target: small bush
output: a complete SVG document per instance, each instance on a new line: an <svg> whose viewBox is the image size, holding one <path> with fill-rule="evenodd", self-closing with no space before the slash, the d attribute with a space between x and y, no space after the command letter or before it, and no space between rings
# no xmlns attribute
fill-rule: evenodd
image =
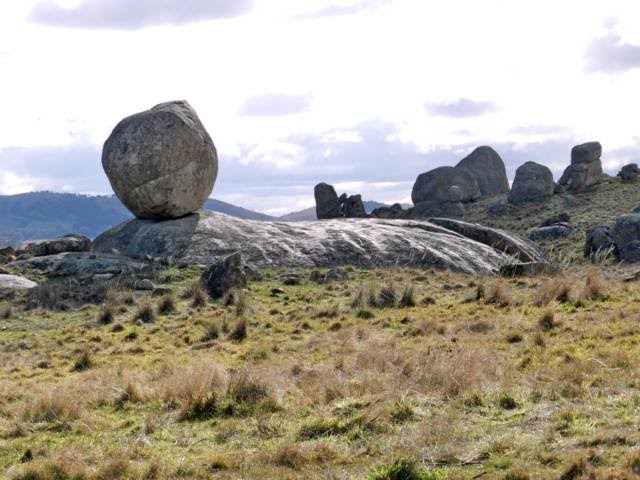
<svg viewBox="0 0 640 480"><path fill-rule="evenodd" d="M65 422L76 419L80 416L80 407L76 398L68 393L58 389L37 397L26 405L23 414L23 418L28 421L36 423L43 422Z"/></svg>
<svg viewBox="0 0 640 480"><path fill-rule="evenodd" d="M509 343L518 343L522 341L523 340L523 336L519 333L511 333L506 336L506 341Z"/></svg>
<svg viewBox="0 0 640 480"><path fill-rule="evenodd" d="M542 317L539 319L538 324L541 329L545 331L548 331L552 329L556 326L555 318L555 314L552 308L547 308L543 313Z"/></svg>
<svg viewBox="0 0 640 480"><path fill-rule="evenodd" d="M374 313L369 310L363 309L359 309L356 313L356 317L363 319L371 319L375 317Z"/></svg>
<svg viewBox="0 0 640 480"><path fill-rule="evenodd" d="M151 304L144 302L138 309L136 313L134 318L139 321L143 323L153 323L155 320L155 313L153 308Z"/></svg>
<svg viewBox="0 0 640 480"><path fill-rule="evenodd" d="M11 306L9 304L1 309L0 310L0 319L7 320L13 317L13 310Z"/></svg>
<svg viewBox="0 0 640 480"><path fill-rule="evenodd" d="M382 287L378 293L377 297L375 301L376 306L380 308L388 308L395 307L398 301L397 296L396 288L390 285L387 285Z"/></svg>
<svg viewBox="0 0 640 480"><path fill-rule="evenodd" d="M518 403L517 402L510 394L504 393L503 392L498 399L498 404L502 409L507 410L512 410L518 407Z"/></svg>
<svg viewBox="0 0 640 480"><path fill-rule="evenodd" d="M113 323L115 319L116 310L115 306L111 304L106 304L102 309L99 314L97 322L101 325L107 325Z"/></svg>
<svg viewBox="0 0 640 480"><path fill-rule="evenodd" d="M58 458L42 460L28 463L17 475L13 476L13 480L90 480L92 476L86 467L72 459L62 457Z"/></svg>
<svg viewBox="0 0 640 480"><path fill-rule="evenodd" d="M273 457L273 462L278 465L284 466L293 469L299 468L304 464L308 462L308 457L299 447L291 443L286 443L277 449Z"/></svg>
<svg viewBox="0 0 640 480"><path fill-rule="evenodd" d="M606 295L607 289L604 280L599 275L594 272L590 272L587 276L585 284L584 296L589 299L594 300L602 297Z"/></svg>
<svg viewBox="0 0 640 480"><path fill-rule="evenodd" d="M367 477L368 480L448 480L448 475L445 470L429 470L419 467L415 462L404 459L396 459L391 463L378 468Z"/></svg>
<svg viewBox="0 0 640 480"><path fill-rule="evenodd" d="M416 414L414 406L410 403L405 401L397 401L394 405L390 413L391 418L393 422L398 423L402 423L411 420L415 418Z"/></svg>
<svg viewBox="0 0 640 480"><path fill-rule="evenodd" d="M205 307L207 303L208 299L208 294L200 284L195 284L192 290L191 299L192 299L191 304L192 307L198 309Z"/></svg>
<svg viewBox="0 0 640 480"><path fill-rule="evenodd" d="M248 325L247 324L247 320L241 317L234 325L229 333L228 338L236 342L240 342L246 339L248 334L247 329Z"/></svg>
<svg viewBox="0 0 640 480"><path fill-rule="evenodd" d="M503 478L503 480L529 480L530 478L529 474L526 474L528 473L522 471L516 470L517 471L512 471L507 473Z"/></svg>
<svg viewBox="0 0 640 480"><path fill-rule="evenodd" d="M416 306L414 286L406 286L403 290L403 292L399 302L399 306L403 308L408 308Z"/></svg>
<svg viewBox="0 0 640 480"><path fill-rule="evenodd" d="M93 366L93 361L91 355L88 351L83 351L80 355L75 361L72 370L78 372L87 370Z"/></svg>
<svg viewBox="0 0 640 480"><path fill-rule="evenodd" d="M205 332L202 338L203 342L211 341L219 338L220 334L220 327L218 321L209 321L205 326Z"/></svg>
<svg viewBox="0 0 640 480"><path fill-rule="evenodd" d="M162 315L168 315L177 311L177 306L175 297L172 293L168 293L162 297L159 301L158 306L158 313Z"/></svg>

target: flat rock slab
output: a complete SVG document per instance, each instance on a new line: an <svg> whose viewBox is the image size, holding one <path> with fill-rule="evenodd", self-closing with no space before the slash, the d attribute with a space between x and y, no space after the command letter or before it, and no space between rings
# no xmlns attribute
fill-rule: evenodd
<svg viewBox="0 0 640 480"><path fill-rule="evenodd" d="M109 230L95 240L92 247L95 252L116 252L135 257L171 258L193 264L210 264L238 250L247 264L260 268L329 267L349 264L371 268L396 265L445 268L471 274L497 272L500 266L514 261L512 256L461 234L426 221L370 219L345 219L295 223L250 221L212 212L199 212L179 219L162 221L133 219Z"/></svg>
<svg viewBox="0 0 640 480"><path fill-rule="evenodd" d="M0 298L10 297L19 292L29 290L38 286L37 283L20 276L5 274L0 274Z"/></svg>
<svg viewBox="0 0 640 480"><path fill-rule="evenodd" d="M6 267L16 268L22 271L35 270L48 275L62 277L73 276L79 278L92 278L98 275L111 275L134 274L142 272L150 268L149 263L133 259L123 255L106 254L90 252L71 252L32 258L11 263Z"/></svg>

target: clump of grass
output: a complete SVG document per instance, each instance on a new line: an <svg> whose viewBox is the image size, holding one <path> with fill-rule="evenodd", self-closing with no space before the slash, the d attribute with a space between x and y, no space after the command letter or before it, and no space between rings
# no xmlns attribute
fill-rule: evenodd
<svg viewBox="0 0 640 480"><path fill-rule="evenodd" d="M191 294L191 304L192 308L199 309L205 307L207 303L208 299L208 294L200 284L196 283L193 287Z"/></svg>
<svg viewBox="0 0 640 480"><path fill-rule="evenodd" d="M107 325L113 323L115 319L116 311L116 307L112 304L108 304L103 307L98 316L97 323L101 325Z"/></svg>
<svg viewBox="0 0 640 480"><path fill-rule="evenodd" d="M627 460L627 466L628 470L636 475L640 476L640 452L636 451L634 451Z"/></svg>
<svg viewBox="0 0 640 480"><path fill-rule="evenodd" d="M250 376L246 371L243 371L232 375L229 381L227 389L227 396L236 403L240 403L254 405L268 398L269 394L268 390L265 384L258 381Z"/></svg>
<svg viewBox="0 0 640 480"><path fill-rule="evenodd" d="M584 297L593 300L603 297L607 291L606 285L604 281L601 276L594 272L590 272L587 276L585 282Z"/></svg>
<svg viewBox="0 0 640 480"><path fill-rule="evenodd" d="M25 420L36 423L43 422L67 422L79 418L81 409L77 398L69 393L61 389L57 389L37 397L27 404L24 409L22 415Z"/></svg>
<svg viewBox="0 0 640 480"><path fill-rule="evenodd" d="M430 470L419 467L416 462L402 458L398 458L389 464L380 467L367 476L367 480L448 480L448 475L446 471L441 469L435 470Z"/></svg>
<svg viewBox="0 0 640 480"><path fill-rule="evenodd" d="M529 474L525 472L519 470L515 470L513 471L507 472L503 478L503 480L529 480L530 478Z"/></svg>
<svg viewBox="0 0 640 480"><path fill-rule="evenodd" d="M548 305L550 302L555 300L562 303L567 303L571 301L573 297L573 287L571 281L563 277L560 277L543 283L537 290L534 297L534 303L540 307Z"/></svg>
<svg viewBox="0 0 640 480"><path fill-rule="evenodd" d="M228 335L228 339L238 342L240 342L246 339L248 334L248 323L245 318L241 318L236 321Z"/></svg>
<svg viewBox="0 0 640 480"><path fill-rule="evenodd" d="M204 342L211 341L219 338L220 334L220 327L219 322L215 321L210 321L205 324L205 331L202 340Z"/></svg>
<svg viewBox="0 0 640 480"><path fill-rule="evenodd" d="M175 296L171 293L167 293L159 300L158 307L158 313L162 315L168 315L177 311L177 305Z"/></svg>
<svg viewBox="0 0 640 480"><path fill-rule="evenodd" d="M522 334L515 332L511 333L508 333L506 337L506 341L509 343L517 343L522 342L523 338Z"/></svg>
<svg viewBox="0 0 640 480"><path fill-rule="evenodd" d="M91 354L87 351L83 351L75 361L73 366L72 371L79 372L87 370L92 367L94 363Z"/></svg>
<svg viewBox="0 0 640 480"><path fill-rule="evenodd" d="M235 315L239 317L245 315L249 310L250 304L248 296L244 291L236 292L235 311Z"/></svg>
<svg viewBox="0 0 640 480"><path fill-rule="evenodd" d="M407 285L403 290L401 297L399 301L399 306L403 308L408 308L416 306L415 293L414 287L411 285Z"/></svg>
<svg viewBox="0 0 640 480"><path fill-rule="evenodd" d="M154 310L151 304L146 302L139 307L135 315L134 319L143 323L153 323L156 318Z"/></svg>
<svg viewBox="0 0 640 480"><path fill-rule="evenodd" d="M484 297L485 303L498 306L499 307L506 307L512 304L513 300L512 295L508 291L503 281L495 281L488 288Z"/></svg>
<svg viewBox="0 0 640 480"><path fill-rule="evenodd" d="M382 308L390 308L395 307L398 301L396 288L392 285L385 285L379 291L375 301L375 306Z"/></svg>
<svg viewBox="0 0 640 480"><path fill-rule="evenodd" d="M577 479L581 477L585 474L587 470L586 463L583 459L581 459L574 462L560 475L559 480L572 480Z"/></svg>
<svg viewBox="0 0 640 480"><path fill-rule="evenodd" d="M390 416L393 422L398 423L402 423L414 419L416 415L415 407L409 402L405 401L397 401L393 406L390 413Z"/></svg>
<svg viewBox="0 0 640 480"><path fill-rule="evenodd" d="M502 409L507 410L512 410L518 408L518 403L513 396L507 393L502 393L498 399L498 404Z"/></svg>
<svg viewBox="0 0 640 480"><path fill-rule="evenodd" d="M9 320L13 315L13 310L10 304L0 309L0 319L7 320Z"/></svg>
<svg viewBox="0 0 640 480"><path fill-rule="evenodd" d="M360 309L356 312L356 316L357 318L366 319L371 319L375 317L375 315L372 311L365 309Z"/></svg>
<svg viewBox="0 0 640 480"><path fill-rule="evenodd" d="M64 457L57 457L59 458L47 459L27 463L19 473L11 478L15 480L88 480L93 477L85 466L79 463L75 459Z"/></svg>
<svg viewBox="0 0 640 480"><path fill-rule="evenodd" d="M553 329L557 325L555 319L555 312L551 307L547 307L544 311L538 322L538 326L544 331L548 331Z"/></svg>
<svg viewBox="0 0 640 480"><path fill-rule="evenodd" d="M315 318L335 318L339 316L340 310L339 304L335 303L330 304L319 307L313 312L312 317Z"/></svg>
<svg viewBox="0 0 640 480"><path fill-rule="evenodd" d="M279 447L274 453L272 460L275 464L293 469L298 469L309 461L308 457L302 449L293 443L287 442Z"/></svg>

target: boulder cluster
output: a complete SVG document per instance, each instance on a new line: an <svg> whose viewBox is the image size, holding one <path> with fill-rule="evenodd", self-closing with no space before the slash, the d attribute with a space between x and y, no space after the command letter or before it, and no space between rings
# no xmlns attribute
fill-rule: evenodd
<svg viewBox="0 0 640 480"><path fill-rule="evenodd" d="M368 217L360 194L348 196L344 192L339 198L335 189L332 185L324 183L320 183L314 187L314 193L316 204L316 214L318 219L351 218L363 218Z"/></svg>
<svg viewBox="0 0 640 480"><path fill-rule="evenodd" d="M508 179L504 162L498 153L490 146L479 146L454 166L442 166L418 175L413 187L411 195L414 206L406 210L399 204L379 208L370 213L373 217L396 219L413 219L439 217L452 218L463 218L465 211L465 204L485 198L507 193L507 204L501 203L490 206L489 214L499 215L508 210L510 205L519 205L527 203L548 201L554 194L565 194L567 207L574 199L571 194L582 190L598 182L603 176L601 161L602 147L597 141L574 146L571 152L571 162L556 185L550 168L530 160L517 168L511 188ZM316 186L315 194L318 219L328 219L344 217L367 216L363 209L356 214L348 214L343 202L347 196L338 197L331 185L323 183ZM620 174L624 181L634 181L640 172L634 163L623 168ZM348 198L357 198L361 204L361 197L357 195Z"/></svg>

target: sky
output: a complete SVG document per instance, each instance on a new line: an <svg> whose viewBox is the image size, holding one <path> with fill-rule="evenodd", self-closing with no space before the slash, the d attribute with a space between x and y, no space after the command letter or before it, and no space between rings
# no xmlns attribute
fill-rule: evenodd
<svg viewBox="0 0 640 480"><path fill-rule="evenodd" d="M640 162L640 131L636 125L640 102L640 28L640 4L633 0L518 0L208 0L25 0L0 3L0 195L42 190L96 194L112 193L100 164L102 145L119 119L166 101L185 99L195 108L218 148L219 173L212 197L276 216L314 205L313 186L321 180L335 185L337 190L383 202L410 202L411 187L419 174L441 165L453 165L479 145L492 145L504 159L510 179L519 165L530 160L549 165L557 179L569 162L571 145L597 140L603 144L603 169L613 175L626 163Z"/></svg>

